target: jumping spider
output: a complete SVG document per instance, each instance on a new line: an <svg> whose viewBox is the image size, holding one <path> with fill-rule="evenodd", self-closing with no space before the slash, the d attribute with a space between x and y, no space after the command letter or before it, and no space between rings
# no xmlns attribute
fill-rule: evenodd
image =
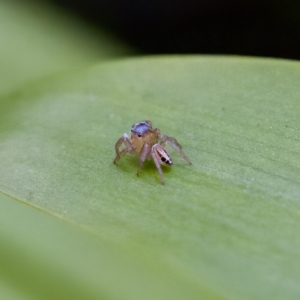
<svg viewBox="0 0 300 300"><path fill-rule="evenodd" d="M154 130L152 127L152 122L148 120L142 121L135 124L131 127L131 138L130 140L126 133L119 139L115 145L116 154L116 158L114 160L114 165L118 162L121 157L128 153L135 153L139 154L139 163L137 171L137 175L139 175L139 172L143 164L146 159L152 157L160 175L161 183L164 184L163 174L161 169L161 165L167 165L172 166L173 163L168 153L164 148L165 144L168 144L174 148L177 152L181 154L188 164L192 164L188 158L182 150L182 146L173 138L160 133L160 130L156 128ZM126 148L121 151L119 150L122 144L124 144Z"/></svg>

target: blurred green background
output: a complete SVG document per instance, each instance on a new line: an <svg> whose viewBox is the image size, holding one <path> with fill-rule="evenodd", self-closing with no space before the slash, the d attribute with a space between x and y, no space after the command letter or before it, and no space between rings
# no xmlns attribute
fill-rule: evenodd
<svg viewBox="0 0 300 300"><path fill-rule="evenodd" d="M73 70L102 61L126 55L132 54L133 52L130 47L126 46L117 39L103 31L85 23L73 15L47 4L47 2L39 1L17 1L1 0L0 19L0 73L1 77L0 86L0 93L8 93L19 87L23 84L44 76L67 70Z"/></svg>

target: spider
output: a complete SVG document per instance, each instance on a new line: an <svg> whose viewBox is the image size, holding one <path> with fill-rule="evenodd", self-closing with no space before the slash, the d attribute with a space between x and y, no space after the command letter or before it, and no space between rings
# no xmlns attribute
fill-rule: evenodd
<svg viewBox="0 0 300 300"><path fill-rule="evenodd" d="M172 166L173 163L168 153L164 148L165 144L168 144L174 148L177 152L181 154L188 164L192 164L189 159L182 150L182 146L173 138L160 133L160 130L156 128L152 129L152 122L148 120L144 120L135 124L131 127L131 140L126 133L116 142L115 147L116 153L116 157L114 160L114 165L119 161L121 157L128 153L135 153L139 155L139 163L137 171L137 175L139 175L140 170L142 167L145 160L152 157L159 173L162 185L164 183L164 179L163 174L161 169L161 165L167 165ZM121 152L120 149L123 143L125 147Z"/></svg>

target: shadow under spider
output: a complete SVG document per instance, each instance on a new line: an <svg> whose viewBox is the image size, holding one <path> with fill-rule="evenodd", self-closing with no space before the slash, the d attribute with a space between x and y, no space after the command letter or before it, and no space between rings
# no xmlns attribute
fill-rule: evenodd
<svg viewBox="0 0 300 300"><path fill-rule="evenodd" d="M133 168L134 169L136 173L138 166L139 160L138 156L132 155L125 155L127 156L122 158L122 162L120 161L117 166L123 170L127 172L131 172ZM143 166L140 171L140 177L144 171L149 171L157 173L157 168L155 165L154 161L152 159L148 159L144 162ZM168 173L170 172L172 167L165 165L161 165L163 173Z"/></svg>

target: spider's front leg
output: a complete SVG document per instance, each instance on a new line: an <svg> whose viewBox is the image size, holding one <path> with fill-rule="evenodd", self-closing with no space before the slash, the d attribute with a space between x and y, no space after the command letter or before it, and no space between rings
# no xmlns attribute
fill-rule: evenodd
<svg viewBox="0 0 300 300"><path fill-rule="evenodd" d="M134 151L134 148L131 143L127 135L125 134L120 138L115 145L116 154L116 158L114 160L114 164L116 164L119 160L120 158L126 154ZM123 144L125 145L125 149L123 149L120 153L119 149L122 145Z"/></svg>
<svg viewBox="0 0 300 300"><path fill-rule="evenodd" d="M176 139L160 133L158 135L162 142L168 144L172 147L186 160L188 164L192 164L188 157L186 155L182 150L182 146L178 143Z"/></svg>
<svg viewBox="0 0 300 300"><path fill-rule="evenodd" d="M161 165L164 164L172 165L172 161L169 156L165 149L159 144L155 144L152 148L151 150L151 154L158 171L161 179L161 183L164 184L164 180L163 173L161 169Z"/></svg>
<svg viewBox="0 0 300 300"><path fill-rule="evenodd" d="M140 154L139 161L139 165L137 171L137 176L139 176L139 172L142 167L144 162L149 155L151 151L151 147L149 143L145 143L142 148Z"/></svg>

